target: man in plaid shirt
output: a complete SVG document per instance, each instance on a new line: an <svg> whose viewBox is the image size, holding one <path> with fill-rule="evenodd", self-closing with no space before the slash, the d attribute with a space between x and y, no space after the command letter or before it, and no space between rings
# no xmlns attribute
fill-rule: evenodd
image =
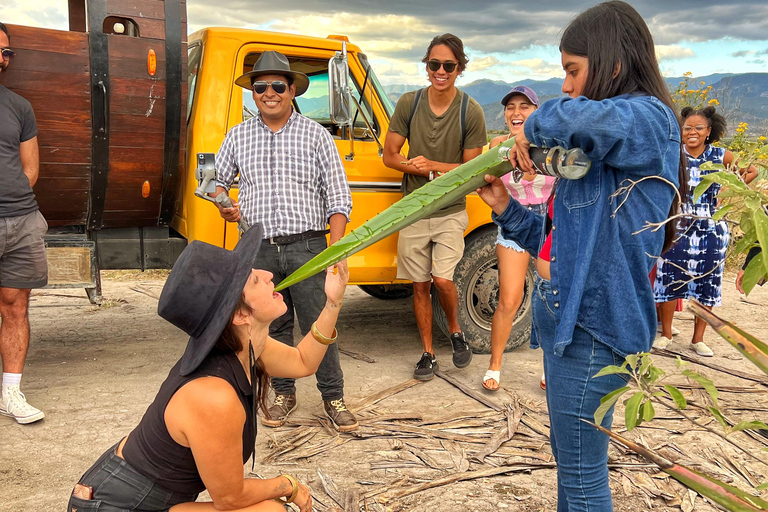
<svg viewBox="0 0 768 512"><path fill-rule="evenodd" d="M239 77L234 83L252 91L259 114L234 127L227 135L216 157L217 193L227 193L235 177L239 174L239 203L233 201L233 208L220 208L221 217L230 222L237 222L242 216L249 225L263 223L265 238L259 253L258 267L272 272L275 285L326 248L325 234L330 231L330 242L334 243L344 235L352 205L351 195L341 160L330 133L318 123L294 111L292 101L307 90L310 81L305 74L292 71L286 57L277 52L266 50L255 64L253 70ZM306 334L325 306L324 277L321 273L283 290L287 311L270 326L270 336L293 347L294 307L302 334ZM349 431L358 428L357 420L346 407L343 398L343 378L337 344L331 344L316 374L326 413L338 430ZM273 378L272 383L276 393L275 401L261 422L270 427L281 426L296 407L295 379Z"/></svg>

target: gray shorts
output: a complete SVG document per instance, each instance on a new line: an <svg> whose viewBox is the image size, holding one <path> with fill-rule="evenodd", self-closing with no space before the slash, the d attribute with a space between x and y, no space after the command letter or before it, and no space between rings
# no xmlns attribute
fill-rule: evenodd
<svg viewBox="0 0 768 512"><path fill-rule="evenodd" d="M31 289L46 286L48 279L48 274L44 236L48 228L47 222L39 211L35 211L28 214L14 217L0 217L0 288Z"/></svg>

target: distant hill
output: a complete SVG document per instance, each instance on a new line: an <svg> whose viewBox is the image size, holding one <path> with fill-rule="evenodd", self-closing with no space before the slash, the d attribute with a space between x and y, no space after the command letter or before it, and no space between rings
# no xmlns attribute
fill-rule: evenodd
<svg viewBox="0 0 768 512"><path fill-rule="evenodd" d="M701 81L713 87L711 96L719 99L730 124L741 122L750 122L750 133L762 133L768 131L768 73L756 73L738 74L720 73L693 78L693 83L698 86ZM552 78L545 81L525 80L512 83L482 79L458 87L467 93L481 105L484 111L488 130L506 130L500 99L513 87L519 85L525 85L536 91L541 102L562 96L561 92L563 80L559 78ZM394 104L403 93L418 89L423 86L399 84L384 86L385 91ZM667 83L673 90L685 77L664 77Z"/></svg>

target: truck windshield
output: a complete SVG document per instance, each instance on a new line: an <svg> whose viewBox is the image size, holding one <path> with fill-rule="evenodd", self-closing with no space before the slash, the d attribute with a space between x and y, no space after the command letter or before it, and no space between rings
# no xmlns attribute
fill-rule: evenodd
<svg viewBox="0 0 768 512"><path fill-rule="evenodd" d="M188 87L187 110L187 114L186 119L188 124L191 113L195 96L197 77L202 55L202 41L195 41L189 45L188 52Z"/></svg>
<svg viewBox="0 0 768 512"><path fill-rule="evenodd" d="M384 90L374 71L371 67L365 54L359 52L358 57L363 68L369 75L369 81L377 93L390 120L394 112L394 106Z"/></svg>

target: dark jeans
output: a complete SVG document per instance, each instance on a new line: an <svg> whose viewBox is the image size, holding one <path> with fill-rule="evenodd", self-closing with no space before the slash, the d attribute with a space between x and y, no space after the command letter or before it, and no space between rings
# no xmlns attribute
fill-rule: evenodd
<svg viewBox="0 0 768 512"><path fill-rule="evenodd" d="M594 423L594 412L599 407L601 397L627 384L621 377L614 375L596 378L591 378L602 368L609 365L621 365L624 358L577 326L573 335L573 341L566 347L562 357L554 355L555 311L555 298L551 292L550 281L537 278L532 299L533 325L536 330L543 351L547 401L549 410L551 447L557 463L558 499L557 512L608 512L613 510L607 463L609 437L581 420L582 418ZM610 428L613 417L613 407L602 421L602 426Z"/></svg>
<svg viewBox="0 0 768 512"><path fill-rule="evenodd" d="M325 306L326 298L324 289L326 272L322 272L280 291L287 306L287 312L270 325L270 336L286 345L294 346L294 308L302 335L307 334ZM272 281L277 284L327 247L325 237L318 237L283 245L275 245L263 240L255 267L271 272L274 276ZM330 345L316 373L317 385L324 401L342 399L344 382L340 364L338 347L335 343ZM295 379L285 378L273 378L272 383L276 392L282 394L295 394Z"/></svg>
<svg viewBox="0 0 768 512"><path fill-rule="evenodd" d="M89 512L93 511L108 512L142 511L147 512L165 512L171 507L180 503L193 502L198 498L195 494L189 495L173 492L158 485L137 472L120 457L115 454L119 442L105 452L80 479L79 483L93 487L93 500L86 500L71 496L67 508L68 512Z"/></svg>

